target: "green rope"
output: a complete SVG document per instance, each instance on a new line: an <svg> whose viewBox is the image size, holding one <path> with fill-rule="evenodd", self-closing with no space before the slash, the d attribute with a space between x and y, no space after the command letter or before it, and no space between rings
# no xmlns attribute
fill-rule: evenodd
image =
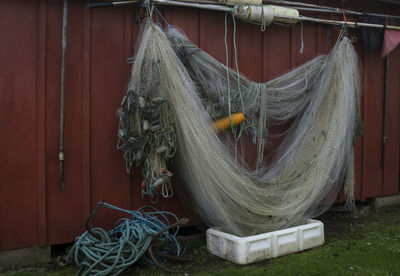
<svg viewBox="0 0 400 276"><path fill-rule="evenodd" d="M238 150L238 142L242 134L244 128L241 126L239 126L239 133L237 134L236 128L233 124L232 119L231 94L230 78L229 59L229 55L227 39L227 11L225 14L225 28L224 39L226 55L226 68L227 78L228 110L228 114L230 122L231 129L234 136L235 143L234 148L234 155L237 162ZM236 74L237 78L237 82L239 98L243 114L245 114L245 109L242 95L239 71L237 54L236 39L236 22L234 14L235 7L231 9L231 12L233 24L233 40L234 54Z"/></svg>
<svg viewBox="0 0 400 276"><path fill-rule="evenodd" d="M239 99L241 104L243 114L245 115L245 108L242 95L241 89L240 76L239 71L237 54L236 39L236 22L235 17L233 12L232 14L232 19L234 28L233 33L233 45L234 49L235 65L237 74L237 82L239 95ZM242 133L243 127L240 127L240 130L237 139L238 141L240 138Z"/></svg>
<svg viewBox="0 0 400 276"><path fill-rule="evenodd" d="M229 60L229 54L227 40L227 13L225 13L225 28L224 39L226 54L226 66L227 80L228 108L228 117L229 115L231 129L234 134L236 133L232 120L231 111L231 98L230 79Z"/></svg>
<svg viewBox="0 0 400 276"><path fill-rule="evenodd" d="M266 113L267 93L261 89L259 89L260 95L260 110L259 121L257 137L257 157L256 170L258 171L262 168L263 160L264 147L265 143L266 121L267 120L266 115ZM261 83L260 86L262 85Z"/></svg>

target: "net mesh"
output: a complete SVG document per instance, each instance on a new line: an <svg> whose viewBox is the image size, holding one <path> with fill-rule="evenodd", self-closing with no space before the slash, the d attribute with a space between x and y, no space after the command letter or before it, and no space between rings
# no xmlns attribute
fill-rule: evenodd
<svg viewBox="0 0 400 276"><path fill-rule="evenodd" d="M345 37L339 40L327 56L320 56L267 83L255 83L223 65L193 44L178 29L170 28L165 33L156 25L149 21L145 26L133 66L127 96L132 99L122 105L120 120L120 136L126 148L131 146L129 139L136 139L140 136L146 136L148 141L164 133L162 141L142 144L144 154L136 161L161 160L165 163L177 149L173 160L176 171L182 180L182 191L190 206L208 226L219 226L224 231L241 236L265 232L301 224L330 207L343 184L350 204L354 202L353 149L355 138L359 133L357 56L349 40ZM213 121L234 112L245 112L246 121L234 130L235 135L218 135L213 128ZM248 135L258 144L257 165L255 169L245 165L238 158L247 155L244 150L237 151L236 141L240 135ZM267 161L263 154L269 126L287 125L283 138L272 159ZM163 99L162 111L158 113L161 127L152 132L148 130L154 123L144 130L144 106L154 107L153 98ZM152 179L147 186L149 190L156 188ZM157 171L167 163L154 169L151 165L146 170ZM158 154L159 147L165 147L169 149ZM167 182L165 177L160 186Z"/></svg>

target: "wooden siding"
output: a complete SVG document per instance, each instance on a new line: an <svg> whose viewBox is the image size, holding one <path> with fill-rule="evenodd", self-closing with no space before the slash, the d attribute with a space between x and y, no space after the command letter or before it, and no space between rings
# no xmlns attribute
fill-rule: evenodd
<svg viewBox="0 0 400 276"><path fill-rule="evenodd" d="M116 112L129 80L130 66L125 62L134 52L139 29L135 22L136 6L88 10L84 1L70 0L68 23L68 37L66 71L65 124L65 191L59 190L58 147L59 123L62 0L2 0L0 4L0 235L0 250L32 246L70 242L84 230L83 224L91 209L102 199L121 207L135 209L151 202L141 199L140 184L142 177L138 167L127 175L122 154L116 148L117 119ZM376 53L363 53L360 30L352 30L349 35L357 38L356 46L359 54L362 81L361 110L364 123L364 136L359 139L356 149L356 199L361 200L371 197L399 193L400 81L400 46L390 55L389 80L389 93L387 115L388 142L386 146L385 167L382 168L382 144L384 77L385 71L384 60ZM254 81L266 81L318 55L329 51L335 39L328 40L328 33L335 29L320 25L304 24L304 54L298 53L301 46L300 23L293 27L270 26L263 33L258 26L237 21L236 41L238 48L239 70ZM225 63L224 28L224 13L170 7L160 9L168 22L184 31L192 41L220 61ZM390 6L362 0L347 2L345 8L395 11ZM108 210L102 210L94 224L109 228L119 214ZM184 212L176 198L160 201L157 207L171 210L183 217ZM233 65L232 20L228 14L228 37L230 65ZM324 0L317 3L341 6L342 2Z"/></svg>

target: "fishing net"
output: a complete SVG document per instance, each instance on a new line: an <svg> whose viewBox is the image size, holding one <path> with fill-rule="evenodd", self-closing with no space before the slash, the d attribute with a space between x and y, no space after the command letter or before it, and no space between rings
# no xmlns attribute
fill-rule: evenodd
<svg viewBox="0 0 400 276"><path fill-rule="evenodd" d="M178 30L170 27L165 34L156 24L148 22L145 27L133 66L127 96L131 99L122 105L120 120L120 137L125 148L134 147L133 154L139 149L144 153L140 161L160 158L164 161L176 150L173 160L174 166L182 181L182 192L192 208L208 226L219 226L224 231L241 236L265 232L301 224L308 218L318 215L331 205L343 184L350 204L354 202L353 151L354 141L360 130L358 118L358 91L357 58L350 41L345 37L339 40L328 56L318 57L280 77L265 83L255 83L223 65L193 44ZM213 127L213 120L229 115L235 112L244 112L246 119L239 127L232 127L233 135L217 134ZM264 154L269 126L285 125L281 143L275 151L273 159L268 161ZM241 162L246 153L245 148L236 147L241 136L250 136L257 145L257 165L254 169ZM144 117L146 107L154 107L153 98L163 99L158 119L144 130ZM146 135L147 142L163 134L163 138L157 143L138 143L132 141ZM156 190L155 180L146 180L145 190ZM158 173L161 168L148 166L147 170ZM161 125L154 131L149 131L152 125ZM144 98L145 104L141 103L140 97ZM168 149L161 152L160 147Z"/></svg>

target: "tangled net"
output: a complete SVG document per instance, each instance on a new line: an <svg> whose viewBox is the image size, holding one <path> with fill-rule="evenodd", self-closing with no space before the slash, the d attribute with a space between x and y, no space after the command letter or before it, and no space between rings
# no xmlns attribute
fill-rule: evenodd
<svg viewBox="0 0 400 276"><path fill-rule="evenodd" d="M166 99L168 105L164 114L173 114L175 125L176 153L174 160L178 173L183 182L181 189L192 209L210 226L218 226L224 231L241 236L270 231L304 223L306 219L318 215L331 205L343 184L350 204L354 203L353 148L355 139L361 130L358 115L358 83L357 56L349 40L345 37L339 40L328 56L318 57L280 77L265 83L255 83L223 65L191 43L178 30L171 28L165 33L152 22L148 22L143 32L139 49L133 65L129 91L136 91L145 98L160 97ZM213 129L212 120L240 111L245 112L246 122L237 130L248 134L258 143L257 169L250 169L236 159L238 152L228 135L218 136ZM290 124L272 161L267 162L264 156L265 140L268 133L267 125ZM137 117L133 124L141 125L143 121ZM131 110L127 112L133 117L137 110ZM242 151L238 154L243 157L246 153ZM156 78L157 86L152 85Z"/></svg>
<svg viewBox="0 0 400 276"><path fill-rule="evenodd" d="M170 158L174 156L176 147L175 136L175 120L174 115L167 102L165 97L150 93L143 94L143 90L157 91L159 83L159 76L155 74L153 79L148 79L149 83L142 83L145 87L138 87L134 89L130 89L121 101L121 107L119 111L119 122L118 141L117 148L123 150L126 163L126 170L129 171L134 163L138 165L143 163L143 168L142 172L144 177L142 184L142 189L143 195L147 195L154 201L158 200L157 196L159 192L166 198L172 197L173 193L170 179L173 175L167 168L166 164Z"/></svg>

